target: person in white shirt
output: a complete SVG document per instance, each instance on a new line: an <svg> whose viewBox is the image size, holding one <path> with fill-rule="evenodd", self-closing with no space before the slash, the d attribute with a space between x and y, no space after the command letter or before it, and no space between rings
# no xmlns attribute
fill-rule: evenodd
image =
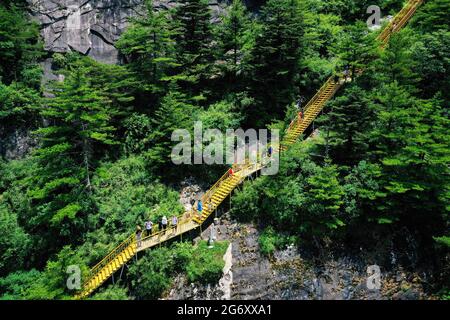
<svg viewBox="0 0 450 320"><path fill-rule="evenodd" d="M166 216L163 216L162 221L162 229L165 230L167 228L168 220Z"/></svg>
<svg viewBox="0 0 450 320"><path fill-rule="evenodd" d="M171 222L174 229L176 230L177 228L178 223L178 219L177 216L173 216L172 218L172 222Z"/></svg>
<svg viewBox="0 0 450 320"><path fill-rule="evenodd" d="M147 236L150 236L152 234L153 222L150 220L146 222L145 225L146 230L147 234Z"/></svg>

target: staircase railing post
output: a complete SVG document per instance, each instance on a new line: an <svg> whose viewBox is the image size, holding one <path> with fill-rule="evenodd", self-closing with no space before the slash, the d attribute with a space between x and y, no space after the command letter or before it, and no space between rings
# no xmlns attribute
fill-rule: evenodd
<svg viewBox="0 0 450 320"><path fill-rule="evenodd" d="M122 279L122 275L124 270L124 268L126 264L125 262L122 266L121 271L119 276L119 280L121 280Z"/></svg>

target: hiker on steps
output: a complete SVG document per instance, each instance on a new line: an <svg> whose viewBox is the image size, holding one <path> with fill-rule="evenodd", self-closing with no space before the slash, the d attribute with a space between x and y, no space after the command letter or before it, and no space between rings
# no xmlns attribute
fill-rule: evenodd
<svg viewBox="0 0 450 320"><path fill-rule="evenodd" d="M298 124L300 124L303 118L304 108L302 107L303 99L301 96L300 98L296 100L295 105L295 106L297 110L297 116L294 120L293 122L296 121L298 126Z"/></svg>
<svg viewBox="0 0 450 320"><path fill-rule="evenodd" d="M197 207L197 209L200 219L202 216L203 205L201 200L198 200Z"/></svg>
<svg viewBox="0 0 450 320"><path fill-rule="evenodd" d="M297 99L296 103L296 107L299 111L301 109L302 103L303 101L300 97L299 99Z"/></svg>
<svg viewBox="0 0 450 320"><path fill-rule="evenodd" d="M175 215L174 217L173 215L171 223L173 228L174 228L175 233L176 232L178 224L178 219Z"/></svg>
<svg viewBox="0 0 450 320"><path fill-rule="evenodd" d="M344 82L346 82L346 83L351 81L350 72L350 66L348 65L346 65L343 73L344 75Z"/></svg>
<svg viewBox="0 0 450 320"><path fill-rule="evenodd" d="M142 244L142 230L140 226L137 226L136 233L136 235L137 247L140 248Z"/></svg>
<svg viewBox="0 0 450 320"><path fill-rule="evenodd" d="M302 121L303 119L303 111L300 110L298 113L298 116L297 119L299 125Z"/></svg>
<svg viewBox="0 0 450 320"><path fill-rule="evenodd" d="M168 224L168 220L166 216L164 215L162 218L161 223L162 225L162 229L165 230L166 230Z"/></svg>
<svg viewBox="0 0 450 320"><path fill-rule="evenodd" d="M152 234L153 222L150 220L148 220L145 224L146 231L146 235L149 236L153 235Z"/></svg>
<svg viewBox="0 0 450 320"><path fill-rule="evenodd" d="M339 84L340 80L340 78L338 74L335 74L333 80L335 84Z"/></svg>
<svg viewBox="0 0 450 320"><path fill-rule="evenodd" d="M189 212L189 217L191 217L191 213L193 213L195 217L195 213L196 209L195 204L196 200L193 198L191 198L190 203L191 206L191 210Z"/></svg>

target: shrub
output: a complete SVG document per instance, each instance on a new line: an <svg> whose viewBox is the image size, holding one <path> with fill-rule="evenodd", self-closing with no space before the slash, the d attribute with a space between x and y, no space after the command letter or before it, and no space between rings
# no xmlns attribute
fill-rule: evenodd
<svg viewBox="0 0 450 320"><path fill-rule="evenodd" d="M96 294L91 297L90 300L127 300L129 299L126 288L118 286L110 286L105 289L102 290Z"/></svg>
<svg viewBox="0 0 450 320"><path fill-rule="evenodd" d="M261 234L259 238L259 243L260 251L263 255L268 256L272 255L276 249L279 249L288 245L296 242L296 238L292 236L288 236L277 233L272 227L267 227Z"/></svg>
<svg viewBox="0 0 450 320"><path fill-rule="evenodd" d="M224 263L223 256L229 244L228 242L216 242L213 248L208 248L208 242L204 241L199 243L198 247L195 250L191 260L186 267L187 277L190 282L199 282L204 284L217 282L222 275L222 271L224 267Z"/></svg>
<svg viewBox="0 0 450 320"><path fill-rule="evenodd" d="M165 248L160 248L149 252L141 259L137 263L132 265L129 270L129 277L131 278L132 294L136 296L137 299L142 299L151 300L159 298L170 286L175 267L172 250Z"/></svg>

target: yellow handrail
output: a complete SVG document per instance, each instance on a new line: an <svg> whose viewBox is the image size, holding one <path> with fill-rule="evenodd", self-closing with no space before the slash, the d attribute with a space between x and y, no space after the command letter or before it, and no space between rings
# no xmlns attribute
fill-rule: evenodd
<svg viewBox="0 0 450 320"><path fill-rule="evenodd" d="M333 85L334 83L333 79L335 78L332 76L327 79L327 80L321 87L317 92L311 99L307 104L304 109L305 114L311 106L317 101L322 94L328 87L329 85ZM287 130L285 131L289 132L295 125L298 120L298 116L296 116L291 122Z"/></svg>
<svg viewBox="0 0 450 320"><path fill-rule="evenodd" d="M88 283L98 274L99 270L103 269L109 262L113 260L124 250L131 245L134 240L135 242L135 235L133 234L125 240L120 244L110 251L108 255L103 258L100 262L90 269L89 274L89 275L84 282L83 280L83 286Z"/></svg>
<svg viewBox="0 0 450 320"><path fill-rule="evenodd" d="M229 178L230 174L228 169L225 174L202 196L202 202L205 204L209 201L211 197L215 190L219 187L222 182Z"/></svg>
<svg viewBox="0 0 450 320"><path fill-rule="evenodd" d="M403 28L417 9L425 0L410 0L402 9L388 24L383 30L377 38L377 40L382 42L382 48L387 44L389 40L391 35L397 32Z"/></svg>

